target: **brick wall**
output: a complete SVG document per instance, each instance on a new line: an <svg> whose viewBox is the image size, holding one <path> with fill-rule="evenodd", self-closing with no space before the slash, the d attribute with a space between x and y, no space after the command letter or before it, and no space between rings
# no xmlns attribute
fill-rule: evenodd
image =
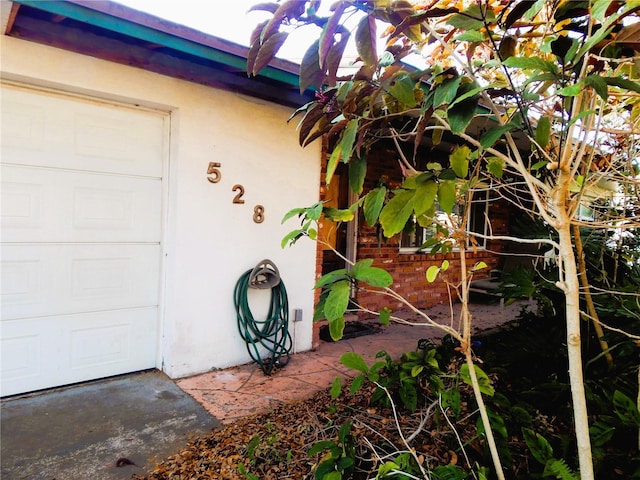
<svg viewBox="0 0 640 480"><path fill-rule="evenodd" d="M453 302L457 301L456 292L447 286L457 284L460 279L460 260L458 251L445 254L400 253L400 235L390 239L384 239L375 228L367 225L361 212L357 242L357 259L374 258L373 265L386 269L394 279L393 289L416 307L421 308L448 302L451 295ZM388 188L392 189L400 185L403 176L396 160L397 154L394 149L382 147L368 155L368 168L364 194L378 184L380 178L384 178ZM487 248L467 253L466 262L468 269L481 260L487 264L488 268L476 274L477 278L487 276L490 269L500 268L500 256L503 246L500 242L493 241L487 243ZM402 302L376 292L371 286L356 289L355 300L366 309L377 311L385 307L395 310L402 308ZM509 216L508 204L499 201L491 202L489 213L492 231L496 235L506 234L508 230ZM440 275L433 284L426 280L426 271L432 265L441 265L446 258L450 263L448 270ZM323 161L320 190L320 199L324 199L326 188L324 182L326 165ZM317 279L322 275L322 250L317 248ZM314 332L314 345L318 340L317 333L320 326L316 325ZM316 302L320 292L316 290ZM325 143L323 151L327 152Z"/></svg>

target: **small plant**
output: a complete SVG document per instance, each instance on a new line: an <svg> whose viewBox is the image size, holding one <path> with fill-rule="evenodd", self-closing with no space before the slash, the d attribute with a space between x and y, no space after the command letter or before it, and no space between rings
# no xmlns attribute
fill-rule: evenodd
<svg viewBox="0 0 640 480"><path fill-rule="evenodd" d="M360 355L350 352L343 355L340 360L342 364L361 373L354 378L351 387L352 393L358 390L366 379L376 383L377 387L371 398L372 403L388 407L391 400L387 396L385 389L393 393L404 407L414 413L418 405L419 395L436 395L444 389L442 378L443 373L438 364L436 347L430 342L422 344L418 350L403 354L399 361L393 361L386 351L381 351L376 354L376 359L385 359L368 367ZM334 392L339 394L339 385L334 382Z"/></svg>
<svg viewBox="0 0 640 480"><path fill-rule="evenodd" d="M407 480L417 478L415 475L419 474L420 472L415 463L415 460L412 455L407 452L403 452L391 461L387 461L378 468L378 472L376 476L376 480L383 480L392 479Z"/></svg>
<svg viewBox="0 0 640 480"><path fill-rule="evenodd" d="M247 445L246 450L246 457L249 461L247 466L243 463L238 463L238 471L246 480L259 480L259 477L248 471L248 467L256 467L262 464L279 463L290 460L292 454L291 450L287 450L286 453L281 451L278 447L280 443L280 439L275 425L271 421L267 421L265 426L267 431L265 435L257 434L253 436Z"/></svg>
<svg viewBox="0 0 640 480"><path fill-rule="evenodd" d="M323 452L327 451L322 457L315 470L314 478L318 480L338 480L347 479L355 466L355 455L356 453L354 437L351 433L352 422L345 422L338 431L338 437L336 441L328 440L323 440L315 443L308 452L309 457Z"/></svg>
<svg viewBox="0 0 640 480"><path fill-rule="evenodd" d="M546 478L555 478L561 480L579 480L579 475L571 470L564 460L555 458L552 447L548 441L541 435L529 429L522 429L525 441L532 455L538 462L544 466L544 470L542 476Z"/></svg>
<svg viewBox="0 0 640 480"><path fill-rule="evenodd" d="M247 480L260 480L259 477L247 471L246 468L243 463L239 463L238 466L238 470L243 477Z"/></svg>

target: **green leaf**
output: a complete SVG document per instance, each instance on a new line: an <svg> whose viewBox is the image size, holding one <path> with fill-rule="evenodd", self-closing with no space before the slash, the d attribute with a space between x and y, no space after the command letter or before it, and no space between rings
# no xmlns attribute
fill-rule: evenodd
<svg viewBox="0 0 640 480"><path fill-rule="evenodd" d="M412 384L402 382L398 392L401 400L406 408L410 410L411 412L415 412L417 405L417 391L416 387Z"/></svg>
<svg viewBox="0 0 640 480"><path fill-rule="evenodd" d="M584 84L593 88L594 90L603 100L608 101L608 86L606 82L603 78L598 75L588 75L584 80Z"/></svg>
<svg viewBox="0 0 640 480"><path fill-rule="evenodd" d="M572 125L578 121L590 115L594 115L597 113L596 110L587 110L579 113L579 114L572 118L570 120L566 125L565 129L567 129Z"/></svg>
<svg viewBox="0 0 640 480"><path fill-rule="evenodd" d="M304 235L304 231L300 229L298 229L288 233L281 241L281 248L283 248L288 244L289 244L293 245L300 237Z"/></svg>
<svg viewBox="0 0 640 480"><path fill-rule="evenodd" d="M351 156L351 152L357 135L358 129L358 119L354 118L348 122L347 126L343 132L342 139L341 138L342 162L347 163Z"/></svg>
<svg viewBox="0 0 640 480"><path fill-rule="evenodd" d="M347 163L350 158L354 142L357 134L358 124L358 119L356 118L349 121L342 132L340 140L335 146L327 164L326 183L329 185L339 162Z"/></svg>
<svg viewBox="0 0 640 480"><path fill-rule="evenodd" d="M477 378L480 391L482 393L489 396L493 396L495 392L493 387L489 378L486 374L478 365L474 364L473 366ZM464 382L470 386L472 386L472 383L468 364L465 363L461 366L460 371L460 377Z"/></svg>
<svg viewBox="0 0 640 480"><path fill-rule="evenodd" d="M330 389L330 394L332 399L335 399L339 397L341 393L342 389L342 382L341 377L337 376L336 376L333 381L332 385Z"/></svg>
<svg viewBox="0 0 640 480"><path fill-rule="evenodd" d="M541 435L530 429L523 428L522 430L524 439L533 456L540 464L545 465L549 460L553 459L553 450L549 442Z"/></svg>
<svg viewBox="0 0 640 480"><path fill-rule="evenodd" d="M375 287L389 287L393 282L391 275L384 269L363 264L364 261L359 261L351 268L351 274L356 280L364 282ZM371 259L367 259L368 262Z"/></svg>
<svg viewBox="0 0 640 480"><path fill-rule="evenodd" d="M531 166L531 170L534 171L536 171L546 166L549 162L548 160L544 160L537 162Z"/></svg>
<svg viewBox="0 0 640 480"><path fill-rule="evenodd" d="M348 438L350 435L350 431L352 427L352 422L350 421L346 421L340 428L338 434L338 438L340 442L344 445L348 440Z"/></svg>
<svg viewBox="0 0 640 480"><path fill-rule="evenodd" d="M482 261L475 263L471 270L473 272L474 272L487 268L487 264L483 261Z"/></svg>
<svg viewBox="0 0 640 480"><path fill-rule="evenodd" d="M470 148L465 145L464 146L458 147L450 154L449 158L451 167L454 171L457 177L461 178L465 178L468 173L469 159L471 152Z"/></svg>
<svg viewBox="0 0 640 480"><path fill-rule="evenodd" d="M538 145L542 148L546 148L549 142L550 136L551 126L551 122L548 116L544 116L539 119L536 127L535 136L535 140Z"/></svg>
<svg viewBox="0 0 640 480"><path fill-rule="evenodd" d="M323 212L326 218L331 221L336 222L347 222L353 220L354 216L354 212L349 209L338 209L331 207L324 207Z"/></svg>
<svg viewBox="0 0 640 480"><path fill-rule="evenodd" d="M389 87L388 89L390 94L400 102L410 108L416 107L416 100L414 90L415 83L408 74L404 73L397 76Z"/></svg>
<svg viewBox="0 0 640 480"><path fill-rule="evenodd" d="M606 13L612 0L594 0L591 6L591 14L597 21L604 22L606 17Z"/></svg>
<svg viewBox="0 0 640 480"><path fill-rule="evenodd" d="M440 272L440 267L435 265L431 265L427 270L426 275L427 280L429 283L433 283L436 279L438 275Z"/></svg>
<svg viewBox="0 0 640 480"><path fill-rule="evenodd" d="M343 316L347 309L350 296L350 282L347 280L342 280L331 285L329 294L326 300L324 308L325 318L331 323L339 319L342 319L342 327L340 331L344 328L344 318Z"/></svg>
<svg viewBox="0 0 640 480"><path fill-rule="evenodd" d="M349 390L351 394L355 394L358 390L359 391L363 384L365 379L365 375L357 375L353 380L352 382Z"/></svg>
<svg viewBox="0 0 640 480"><path fill-rule="evenodd" d="M325 180L326 184L330 184L332 178L334 174L338 164L338 162L342 155L342 150L341 152L342 144L342 139L334 148L332 154L331 154L327 163L327 168Z"/></svg>
<svg viewBox="0 0 640 480"><path fill-rule="evenodd" d="M321 288L325 286L336 282L337 281L344 280L348 278L346 269L339 269L330 272L324 275L316 281L314 288Z"/></svg>
<svg viewBox="0 0 640 480"><path fill-rule="evenodd" d="M640 413L636 404L627 395L617 390L613 393L613 400L614 410L616 414L625 425L635 427L640 427Z"/></svg>
<svg viewBox="0 0 640 480"><path fill-rule="evenodd" d="M379 320L382 325L389 325L390 321L391 310L389 308L385 307L379 311Z"/></svg>
<svg viewBox="0 0 640 480"><path fill-rule="evenodd" d="M505 160L501 158L497 157L490 157L487 162L487 168L488 172L497 178L502 178L503 172L505 165Z"/></svg>
<svg viewBox="0 0 640 480"><path fill-rule="evenodd" d="M616 430L617 429L608 422L604 421L598 420L592 424L589 429L590 436L593 446L602 447L606 445L611 439Z"/></svg>
<svg viewBox="0 0 640 480"><path fill-rule="evenodd" d="M413 211L415 192L408 190L400 190L387 204L380 213L379 219L382 226L385 237L390 238L403 230Z"/></svg>
<svg viewBox="0 0 640 480"><path fill-rule="evenodd" d="M571 97L579 95L582 92L583 86L579 83L576 84L567 86L561 89L559 89L556 93L561 96L567 97Z"/></svg>
<svg viewBox="0 0 640 480"><path fill-rule="evenodd" d="M424 366L422 365L414 365L411 370L411 376L415 378L416 377L420 375L424 369Z"/></svg>
<svg viewBox="0 0 640 480"><path fill-rule="evenodd" d="M512 124L508 124L506 125L496 126L489 129L482 135L480 139L480 143L483 148L488 148L492 146L507 132L516 128L516 126Z"/></svg>
<svg viewBox="0 0 640 480"><path fill-rule="evenodd" d="M366 375L369 371L368 367L362 356L354 352L349 352L344 354L340 358L340 363L347 367L351 369L356 370Z"/></svg>
<svg viewBox="0 0 640 480"><path fill-rule="evenodd" d="M445 213L450 215L456 202L456 186L455 181L445 180L440 182L438 190L438 202L441 208Z"/></svg>
<svg viewBox="0 0 640 480"><path fill-rule="evenodd" d="M350 272L352 276L355 276L360 269L367 268L372 266L374 260L370 258L368 258L360 260L353 265Z"/></svg>
<svg viewBox="0 0 640 480"><path fill-rule="evenodd" d="M376 479L380 479L387 478L388 474L394 471L395 470L399 470L401 467L397 464L391 461L386 461L385 463L380 465L377 474Z"/></svg>
<svg viewBox="0 0 640 480"><path fill-rule="evenodd" d="M360 195L362 192L367 169L367 165L366 156L360 157L354 157L349 164L349 185L351 189L355 194Z"/></svg>
<svg viewBox="0 0 640 480"><path fill-rule="evenodd" d="M343 336L344 332L345 320L343 316L329 322L329 329L331 338L335 341L339 341Z"/></svg>
<svg viewBox="0 0 640 480"><path fill-rule="evenodd" d="M285 223L286 221L295 216L299 216L307 210L306 208L295 208L286 213L281 222L281 224Z"/></svg>
<svg viewBox="0 0 640 480"><path fill-rule="evenodd" d="M483 42L486 36L481 32L477 30L470 30L458 35L453 39L456 41L467 41L475 43L476 42Z"/></svg>
<svg viewBox="0 0 640 480"><path fill-rule="evenodd" d="M335 446L335 442L328 440L322 440L313 444L311 448L308 450L307 455L312 456L322 452Z"/></svg>
<svg viewBox="0 0 640 480"><path fill-rule="evenodd" d="M377 61L376 44L377 40L375 19L373 16L365 15L359 23L356 30L356 46L358 54L366 65L370 66L374 66Z"/></svg>
<svg viewBox="0 0 640 480"><path fill-rule="evenodd" d="M585 55L596 45L601 41L607 37L614 30L615 26L611 24L615 22L618 17L619 19L619 14L609 17L608 21L603 23L601 27L593 33L593 35L587 39L587 40L576 53L576 58L581 59Z"/></svg>
<svg viewBox="0 0 640 480"><path fill-rule="evenodd" d="M640 83L629 80L622 77L603 77L604 81L609 85L618 87L622 89L627 90L633 91L640 94Z"/></svg>
<svg viewBox="0 0 640 480"><path fill-rule="evenodd" d="M536 70L556 74L557 72L556 66L551 62L545 60L539 57L532 56L530 57L523 57L511 56L502 63L507 67L516 68L527 70Z"/></svg>
<svg viewBox="0 0 640 480"><path fill-rule="evenodd" d="M449 104L455 99L458 88L463 77L455 75L457 76L445 79L435 90L434 93L433 106L436 108L444 104Z"/></svg>
<svg viewBox="0 0 640 480"><path fill-rule="evenodd" d="M441 269L443 272L449 269L450 264L448 260L443 260L441 267Z"/></svg>
<svg viewBox="0 0 640 480"><path fill-rule="evenodd" d="M382 187L378 187L372 190L366 195L364 203L364 213L367 224L371 226L375 225L382 210L387 190L384 186Z"/></svg>
<svg viewBox="0 0 640 480"><path fill-rule="evenodd" d="M470 84L462 84L458 91L458 95L455 101L450 104L447 111L447 117L449 121L449 125L452 133L457 134L463 133L466 128L474 117L478 103L478 93L487 87L476 87L472 82Z"/></svg>
<svg viewBox="0 0 640 480"><path fill-rule="evenodd" d="M434 204L438 189L438 184L432 180L426 181L426 183L419 185L416 191L414 203L414 208L416 216L420 216L431 208Z"/></svg>
<svg viewBox="0 0 640 480"><path fill-rule="evenodd" d="M447 23L461 30L477 30L485 27L485 19L488 24L495 22L495 15L490 8L483 12L478 4L473 4L462 13L452 15Z"/></svg>

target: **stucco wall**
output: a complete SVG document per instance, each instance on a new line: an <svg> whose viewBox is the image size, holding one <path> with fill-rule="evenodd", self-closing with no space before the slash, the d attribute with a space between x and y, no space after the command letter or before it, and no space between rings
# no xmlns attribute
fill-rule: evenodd
<svg viewBox="0 0 640 480"><path fill-rule="evenodd" d="M320 142L303 149L298 146L295 125L285 123L292 110L285 107L69 52L3 36L1 40L0 65L3 80L42 87L166 111L170 117L169 145L163 182L165 190L165 219L163 248L160 331L157 366L174 378L248 362L250 358L237 331L233 294L234 285L241 274L264 258L271 258L279 268L288 291L290 309L303 308L303 322L289 323L297 352L311 348L315 244L302 241L293 248L281 249L280 242L283 236L294 227L291 221L281 226L282 216L292 208L311 204L318 199ZM220 162L221 182L212 183L207 180L208 162ZM234 204L232 187L238 183L244 187L244 204ZM256 204L264 207L264 223L255 223L253 217ZM255 298L253 304L259 317L266 300L264 296Z"/></svg>

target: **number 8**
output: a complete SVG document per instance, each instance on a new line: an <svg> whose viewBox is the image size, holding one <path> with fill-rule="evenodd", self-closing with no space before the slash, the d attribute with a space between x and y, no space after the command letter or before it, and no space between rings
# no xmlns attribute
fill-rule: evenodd
<svg viewBox="0 0 640 480"><path fill-rule="evenodd" d="M262 223L264 220L264 207L261 205L256 205L254 208L254 212L253 219L255 223Z"/></svg>

